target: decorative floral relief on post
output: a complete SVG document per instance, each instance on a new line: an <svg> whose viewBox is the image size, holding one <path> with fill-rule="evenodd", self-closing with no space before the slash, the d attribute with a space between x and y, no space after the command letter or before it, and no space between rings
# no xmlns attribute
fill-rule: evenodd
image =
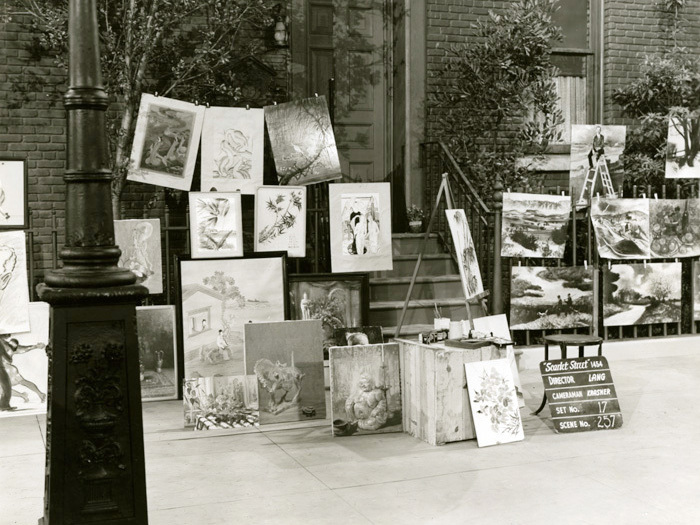
<svg viewBox="0 0 700 525"><path fill-rule="evenodd" d="M126 467L121 462L123 458L123 452L120 446L115 440L110 438L102 440L100 445L90 440L83 440L79 452L82 468L79 472L80 477L93 478L103 478L108 476L111 470L118 469L123 471Z"/></svg>

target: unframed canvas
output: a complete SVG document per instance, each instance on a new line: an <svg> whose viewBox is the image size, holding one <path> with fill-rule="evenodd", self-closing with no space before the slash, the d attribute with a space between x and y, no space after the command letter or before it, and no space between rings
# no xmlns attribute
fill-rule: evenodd
<svg viewBox="0 0 700 525"><path fill-rule="evenodd" d="M6 158L0 158L0 230L5 229L22 229L28 227L28 204L26 162L25 160Z"/></svg>
<svg viewBox="0 0 700 525"><path fill-rule="evenodd" d="M483 284L476 252L464 209L448 209L445 210L451 233L457 258L463 289L467 300L475 296L484 292Z"/></svg>
<svg viewBox="0 0 700 525"><path fill-rule="evenodd" d="M619 158L625 148L626 136L626 126L608 125L571 125L570 186L571 198L575 203L579 202L585 178L589 170L593 170L596 164L602 143L602 149L611 178L613 189L617 191L622 184L624 177L624 170ZM583 201L588 202L591 197L598 194L605 195L600 175L592 192L588 189L583 196ZM602 138L594 139L600 126Z"/></svg>
<svg viewBox="0 0 700 525"><path fill-rule="evenodd" d="M650 254L652 258L691 257L700 255L700 199L654 199L649 201L650 213Z"/></svg>
<svg viewBox="0 0 700 525"><path fill-rule="evenodd" d="M25 233L21 231L0 232L0 334L26 332L30 330L29 313L29 294L26 258L26 246Z"/></svg>
<svg viewBox="0 0 700 525"><path fill-rule="evenodd" d="M258 393L255 375L250 375L203 377L183 380L184 427L192 427L196 430L249 430L259 427Z"/></svg>
<svg viewBox="0 0 700 525"><path fill-rule="evenodd" d="M173 99L144 94L141 98L128 171L127 180L151 184L186 191L190 191L197 155L205 107Z"/></svg>
<svg viewBox="0 0 700 525"><path fill-rule="evenodd" d="M241 194L237 192L233 193L216 192L189 192L190 218L190 232L191 254L192 258L212 258L237 257L243 255Z"/></svg>
<svg viewBox="0 0 700 525"><path fill-rule="evenodd" d="M677 116L669 118L669 122L667 138L667 148L665 168L665 176L670 179L689 178L700 178L700 134L697 130L700 126L700 114L693 117L687 116L683 117Z"/></svg>
<svg viewBox="0 0 700 525"><path fill-rule="evenodd" d="M591 221L594 229L599 257L609 259L638 259L649 258L650 248L649 223L649 203L647 199L619 199L593 198L591 205Z"/></svg>
<svg viewBox="0 0 700 525"><path fill-rule="evenodd" d="M137 331L139 346L139 358L141 366L141 397L143 401L178 399L177 344L176 315L175 306L169 305L162 306L148 306L136 307Z"/></svg>
<svg viewBox="0 0 700 525"><path fill-rule="evenodd" d="M212 107L205 110L202 132L201 149L201 188L205 191L239 191L243 194L255 194L256 189L263 184L264 142L264 109L221 107Z"/></svg>
<svg viewBox="0 0 700 525"><path fill-rule="evenodd" d="M256 252L287 251L289 257L305 257L306 253L306 187L298 186L264 186L257 189L255 204L254 248Z"/></svg>
<svg viewBox="0 0 700 525"><path fill-rule="evenodd" d="M134 219L130 220L114 220L115 242L120 248L122 253L119 262L119 266L129 269L137 275L137 283L147 287L150 294L159 294L163 292L163 280L161 246L161 232L159 219Z"/></svg>

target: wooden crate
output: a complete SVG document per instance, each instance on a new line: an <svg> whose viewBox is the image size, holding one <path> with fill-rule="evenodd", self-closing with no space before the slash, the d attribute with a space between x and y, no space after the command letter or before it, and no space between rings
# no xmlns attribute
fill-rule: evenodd
<svg viewBox="0 0 700 525"><path fill-rule="evenodd" d="M403 404L403 419L404 431L433 445L475 438L466 382L464 364L470 362L506 358L506 350L491 345L476 349L465 349L445 346L441 344L428 345L411 340L396 339L400 346Z"/></svg>

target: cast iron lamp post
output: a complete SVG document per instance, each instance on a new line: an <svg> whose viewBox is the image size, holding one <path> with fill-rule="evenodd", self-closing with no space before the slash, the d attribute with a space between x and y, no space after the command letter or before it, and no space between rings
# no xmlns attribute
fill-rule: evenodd
<svg viewBox="0 0 700 525"><path fill-rule="evenodd" d="M147 516L138 352L135 328L135 306L147 293L146 288L134 284L137 278L131 271L117 267L121 251L115 246L111 196L111 174L105 128L105 113L109 100L103 86L100 65L96 0L69 0L69 87L63 101L67 112L66 223L66 242L60 253L64 268L49 273L37 288L41 299L51 303L51 351L49 355L49 402L47 420L47 451L44 514L39 523L44 525L109 523L115 525L147 525Z"/></svg>

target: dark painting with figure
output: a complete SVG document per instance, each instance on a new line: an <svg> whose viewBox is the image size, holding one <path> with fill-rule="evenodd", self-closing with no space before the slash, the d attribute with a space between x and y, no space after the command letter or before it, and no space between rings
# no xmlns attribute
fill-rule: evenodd
<svg viewBox="0 0 700 525"><path fill-rule="evenodd" d="M571 125L570 187L572 200L577 203L586 203L598 194L605 195L605 189L599 174L592 192L587 188L583 191L585 178L589 175L593 175L597 166L606 167L611 179L612 187L616 192L622 184L624 177L623 166L619 159L625 147L626 139L626 126L600 125Z"/></svg>
<svg viewBox="0 0 700 525"><path fill-rule="evenodd" d="M177 399L178 395L177 351L176 318L175 306L170 305L162 306L145 306L136 308L137 330L139 350L141 396L143 401Z"/></svg>

